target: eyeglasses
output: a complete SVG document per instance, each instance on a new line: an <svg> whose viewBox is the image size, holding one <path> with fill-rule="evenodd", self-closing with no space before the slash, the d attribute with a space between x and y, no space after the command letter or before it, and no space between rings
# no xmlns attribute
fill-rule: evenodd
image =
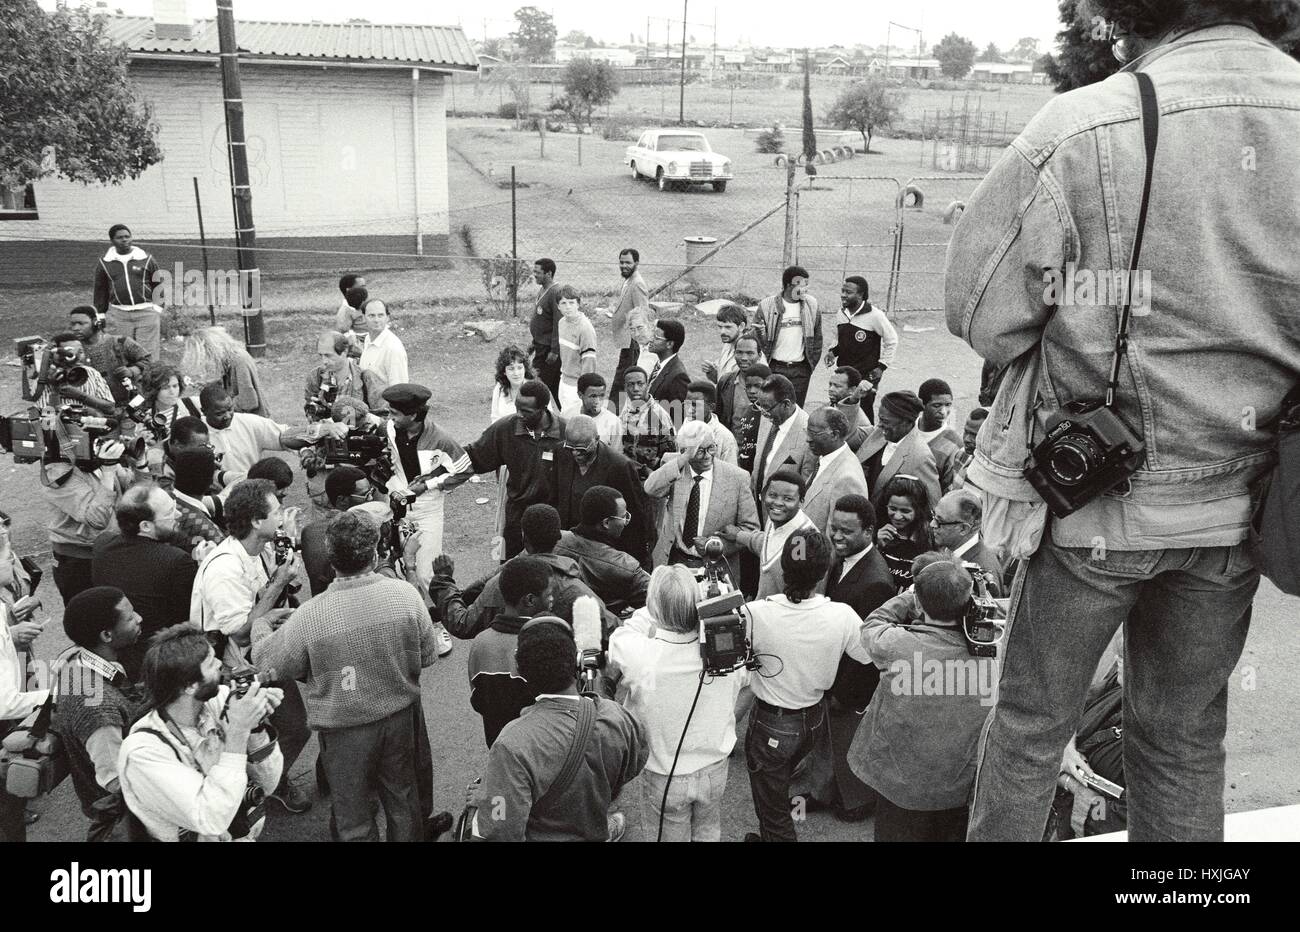
<svg viewBox="0 0 1300 932"><path fill-rule="evenodd" d="M620 516L610 516L605 520L615 521L626 524L631 521L631 513Z"/></svg>
<svg viewBox="0 0 1300 932"><path fill-rule="evenodd" d="M576 452L590 452L594 450L598 441L594 440L586 446L577 446L565 441L562 445L564 449Z"/></svg>
<svg viewBox="0 0 1300 932"><path fill-rule="evenodd" d="M963 520L947 521L942 521L936 516L930 518L930 526L938 528L950 526L958 526L967 524L969 522Z"/></svg>

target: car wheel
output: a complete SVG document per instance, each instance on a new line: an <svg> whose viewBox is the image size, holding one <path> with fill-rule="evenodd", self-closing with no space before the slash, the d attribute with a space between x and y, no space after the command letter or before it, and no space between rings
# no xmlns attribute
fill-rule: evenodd
<svg viewBox="0 0 1300 932"><path fill-rule="evenodd" d="M638 170L635 162L630 163L631 176L634 181L640 180L640 174Z"/></svg>
<svg viewBox="0 0 1300 932"><path fill-rule="evenodd" d="M658 188L661 192L665 192L671 190L672 186L672 182L667 178L665 176L662 168L659 168L656 173L656 181Z"/></svg>
<svg viewBox="0 0 1300 932"><path fill-rule="evenodd" d="M714 191L718 193L722 193L726 191L727 185L727 180L716 180L712 182Z"/></svg>

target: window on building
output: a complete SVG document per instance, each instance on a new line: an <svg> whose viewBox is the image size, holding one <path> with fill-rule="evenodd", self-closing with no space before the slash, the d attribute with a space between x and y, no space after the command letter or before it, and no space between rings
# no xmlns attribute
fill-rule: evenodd
<svg viewBox="0 0 1300 932"><path fill-rule="evenodd" d="M0 185L0 220L36 220L38 216L33 186L29 184L10 187Z"/></svg>

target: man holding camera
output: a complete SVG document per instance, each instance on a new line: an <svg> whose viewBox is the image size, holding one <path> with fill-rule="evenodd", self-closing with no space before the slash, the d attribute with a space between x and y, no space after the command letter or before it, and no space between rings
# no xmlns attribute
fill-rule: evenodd
<svg viewBox="0 0 1300 932"><path fill-rule="evenodd" d="M299 563L293 552L270 573L262 557L267 545L275 541L283 522L283 510L272 481L264 479L251 479L239 483L231 489L224 511L230 535L201 561L194 582L189 615L206 632L217 632L216 641L225 643L220 658L233 669L246 662L253 623L262 618L277 628L294 610L284 603L291 598L288 589L296 579ZM282 742L285 782L273 795L290 812L302 812L311 807L309 794L301 787L289 783L287 776L308 738L305 708L296 684L290 683L283 693L275 724Z"/></svg>
<svg viewBox="0 0 1300 932"><path fill-rule="evenodd" d="M118 755L119 782L127 806L151 841L210 841L257 840L265 821L265 795L279 782L284 764L277 740L265 723L283 699L283 692L251 681L241 695L221 682L222 665L204 633L195 625L185 623L160 632L149 646L144 665L149 709L131 728Z"/></svg>
<svg viewBox="0 0 1300 932"><path fill-rule="evenodd" d="M101 415L110 416L116 412L116 403L112 390L104 376L90 364L80 339L73 332L63 332L52 337L39 368L34 403L38 408L57 408L66 403L80 404Z"/></svg>
<svg viewBox="0 0 1300 932"><path fill-rule="evenodd" d="M104 325L93 306L81 305L69 311L68 330L80 340L90 365L104 377L118 405L124 405L129 399L126 385L128 381L138 389L144 369L152 362L150 352L127 335L104 335Z"/></svg>
<svg viewBox="0 0 1300 932"><path fill-rule="evenodd" d="M309 725L319 736L322 765L330 786L335 828L341 841L378 841L375 802L384 806L388 842L425 840L417 773L417 729L422 729L420 671L435 662L437 648L432 624L420 594L406 583L378 575L380 524L367 515L350 512L336 518L326 532L329 558L336 575L328 590L306 602L282 627L263 615L253 623L254 657L269 678L283 682L304 681L307 689Z"/></svg>
<svg viewBox="0 0 1300 932"><path fill-rule="evenodd" d="M304 387L304 399L309 420L329 420L335 402L348 399L360 400L372 413L384 415L388 410L382 396L387 386L375 370L362 370L349 354L351 344L346 334L328 331L318 334L317 354L321 361L308 375Z"/></svg>
<svg viewBox="0 0 1300 932"><path fill-rule="evenodd" d="M125 449L120 440L100 436L93 442L94 452L93 468L87 469L92 463L53 459L42 464L41 479L44 496L50 511L48 529L55 561L53 578L65 605L79 592L91 586L93 549L96 537L110 525L118 497L134 481L134 472L119 464Z"/></svg>
<svg viewBox="0 0 1300 932"><path fill-rule="evenodd" d="M644 768L649 752L643 725L620 705L602 695L580 696L577 684L577 649L571 627L556 617L544 616L530 620L518 630L517 670L537 694L533 705L526 707L518 718L505 725L490 749L486 771L474 799L473 835L489 841L617 841L626 829L620 814L611 825L608 808L624 787Z"/></svg>

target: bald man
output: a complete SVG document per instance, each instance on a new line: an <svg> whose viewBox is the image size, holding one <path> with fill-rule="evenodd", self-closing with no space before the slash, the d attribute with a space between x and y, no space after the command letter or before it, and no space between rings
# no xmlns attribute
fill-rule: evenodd
<svg viewBox="0 0 1300 932"><path fill-rule="evenodd" d="M597 422L587 415L577 414L566 422L564 443L557 456L556 465L557 474L555 506L560 515L562 529L572 529L581 522L581 504L584 493L593 487L606 486L615 489L624 499L631 519L623 532L611 545L633 557L641 566L648 569L656 537L650 504L646 497L634 462L600 439Z"/></svg>

